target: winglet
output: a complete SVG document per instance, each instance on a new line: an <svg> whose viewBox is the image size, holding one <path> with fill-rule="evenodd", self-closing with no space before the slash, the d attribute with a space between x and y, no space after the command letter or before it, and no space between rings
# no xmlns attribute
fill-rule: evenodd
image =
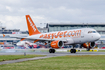
<svg viewBox="0 0 105 70"><path fill-rule="evenodd" d="M3 36L4 37L5 37L4 33Z"/></svg>
<svg viewBox="0 0 105 70"><path fill-rule="evenodd" d="M32 20L30 16L31 15L26 15L26 18L28 29L30 37L31 35L40 34L40 33L37 28L33 21Z"/></svg>

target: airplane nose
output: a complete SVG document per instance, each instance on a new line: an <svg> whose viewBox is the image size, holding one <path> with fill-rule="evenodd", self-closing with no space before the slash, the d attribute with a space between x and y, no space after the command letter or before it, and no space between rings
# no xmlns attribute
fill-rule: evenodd
<svg viewBox="0 0 105 70"><path fill-rule="evenodd" d="M102 38L101 37L100 33L99 35L98 33L98 39Z"/></svg>

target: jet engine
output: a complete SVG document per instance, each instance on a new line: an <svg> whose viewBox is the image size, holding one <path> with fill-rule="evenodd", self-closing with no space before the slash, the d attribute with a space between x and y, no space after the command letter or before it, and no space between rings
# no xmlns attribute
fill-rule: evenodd
<svg viewBox="0 0 105 70"><path fill-rule="evenodd" d="M91 48L95 46L95 42L90 42L88 43L83 43L81 46L85 48Z"/></svg>
<svg viewBox="0 0 105 70"><path fill-rule="evenodd" d="M52 41L51 43L51 47L53 48L57 48L55 49L63 47L64 43L62 41L56 40L58 41Z"/></svg>

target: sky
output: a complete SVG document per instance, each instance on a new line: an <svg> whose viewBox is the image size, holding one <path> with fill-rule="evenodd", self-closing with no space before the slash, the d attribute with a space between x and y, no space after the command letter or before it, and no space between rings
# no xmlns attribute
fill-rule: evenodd
<svg viewBox="0 0 105 70"><path fill-rule="evenodd" d="M25 15L30 15L32 19L36 25L36 26L41 27L45 26L44 22L45 23L52 23L50 22L57 23L62 23L60 22L65 23L105 23L105 0L0 0L0 26L3 26L7 28L8 29L20 29L22 31L26 31L27 29L28 31L27 26Z"/></svg>

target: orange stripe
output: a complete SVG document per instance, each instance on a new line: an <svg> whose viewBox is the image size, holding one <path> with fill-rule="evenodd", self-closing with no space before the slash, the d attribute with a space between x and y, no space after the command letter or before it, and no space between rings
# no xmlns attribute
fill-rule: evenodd
<svg viewBox="0 0 105 70"><path fill-rule="evenodd" d="M22 41L26 38L23 38L19 41Z"/></svg>
<svg viewBox="0 0 105 70"><path fill-rule="evenodd" d="M33 42L34 43L38 41L40 40L38 39Z"/></svg>

